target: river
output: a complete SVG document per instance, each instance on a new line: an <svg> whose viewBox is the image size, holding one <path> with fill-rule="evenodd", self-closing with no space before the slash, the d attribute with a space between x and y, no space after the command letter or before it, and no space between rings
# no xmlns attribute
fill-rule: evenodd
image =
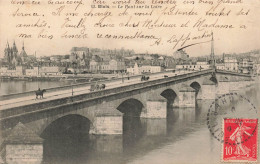
<svg viewBox="0 0 260 164"><path fill-rule="evenodd" d="M165 164L180 163L184 164L195 163L201 164L202 163L221 163L221 142L215 139L210 133L206 123L206 117L209 107L212 102L211 100L198 100L196 108L176 108L168 107L168 114L167 119L150 119L126 117L123 118L123 135L100 136L90 135L85 131L74 133L75 131L64 132L54 137L51 132L44 143L44 156L43 163L50 164L79 164L94 163L119 164L123 163L140 164L156 164L161 163ZM249 99L251 103L255 105L258 111L257 115L244 110L240 111L235 115L228 116L248 118L254 117L259 118L259 114L260 104L259 100L260 94L259 84L250 89L245 89L241 94ZM7 83L1 83L1 95L3 90L5 94L38 89L38 82L9 82ZM41 82L39 87L45 87L50 86L52 87L65 85L65 83L59 82ZM238 102L232 105L237 108L242 107ZM224 107L228 110L230 106ZM80 125L81 130L84 129Z"/></svg>
<svg viewBox="0 0 260 164"><path fill-rule="evenodd" d="M62 86L69 85L72 83L69 81L19 81L5 80L1 80L0 83L0 95L4 95L18 93L30 91L34 91L38 89L39 88L44 89L49 88Z"/></svg>

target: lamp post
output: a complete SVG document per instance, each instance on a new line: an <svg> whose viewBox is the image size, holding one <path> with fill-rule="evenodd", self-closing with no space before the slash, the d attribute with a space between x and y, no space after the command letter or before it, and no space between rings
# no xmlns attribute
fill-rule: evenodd
<svg viewBox="0 0 260 164"><path fill-rule="evenodd" d="M37 79L36 77L38 88L39 89L40 88L39 85L39 81L40 79L39 78L41 77L40 68L42 68L42 58L40 58L40 62L39 60L38 62L36 58L37 63L38 67L37 74ZM35 54L36 54L36 53L35 52Z"/></svg>
<svg viewBox="0 0 260 164"><path fill-rule="evenodd" d="M124 83L124 80L123 71L121 71L122 79L122 83Z"/></svg>
<svg viewBox="0 0 260 164"><path fill-rule="evenodd" d="M74 92L73 89L73 82L75 82L75 77L76 73L75 66L76 63L74 62L72 63L74 72L73 75L73 81L71 85L72 87L72 97Z"/></svg>
<svg viewBox="0 0 260 164"><path fill-rule="evenodd" d="M72 97L73 95L73 80L71 83L72 93ZM74 76L74 72L73 75ZM74 77L72 78L74 79ZM74 71L74 70L73 69L73 71Z"/></svg>

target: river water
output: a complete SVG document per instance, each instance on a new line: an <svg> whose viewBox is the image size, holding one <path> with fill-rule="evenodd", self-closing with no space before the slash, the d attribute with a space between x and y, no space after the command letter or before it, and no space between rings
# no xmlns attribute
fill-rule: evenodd
<svg viewBox="0 0 260 164"><path fill-rule="evenodd" d="M209 107L212 102L211 100L198 100L196 108L176 108L168 107L168 114L167 119L150 119L127 117L123 117L123 135L98 136L90 135L84 130L79 133L71 130L55 137L51 136L47 136L44 143L44 163L49 164L79 164L94 163L119 164L123 163L140 164L156 164L161 163L166 164L179 163L183 164L198 163L198 164L205 163L221 163L221 142L214 138L209 131L206 121L206 117ZM260 104L259 100L260 94L259 84L250 89L246 89L239 93L251 101L258 110L257 114L251 112L246 109L248 105L237 102L230 105L242 110L239 110L235 114L227 112L228 117L253 118L259 118L259 114ZM1 92L11 93L24 91L28 89L32 90L32 86L37 88L39 84L21 82L21 84L13 83L1 83ZM64 83L47 82L43 82L41 86L45 85L60 86L64 85ZM228 110L232 107L228 105L224 107ZM225 116L219 115L220 119ZM23 86L22 89L17 86ZM85 128L80 127L81 130Z"/></svg>
<svg viewBox="0 0 260 164"><path fill-rule="evenodd" d="M38 89L39 88L44 89L49 88L62 86L69 85L72 83L69 81L15 81L7 80L3 80L1 81L0 82L0 95L4 95L18 93L30 91L34 91Z"/></svg>

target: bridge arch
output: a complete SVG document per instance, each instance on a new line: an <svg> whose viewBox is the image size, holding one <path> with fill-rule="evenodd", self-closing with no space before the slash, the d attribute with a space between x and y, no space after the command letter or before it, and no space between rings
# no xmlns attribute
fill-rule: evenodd
<svg viewBox="0 0 260 164"><path fill-rule="evenodd" d="M124 114L124 116L129 116L140 117L142 110L144 106L142 102L136 99L132 98L130 99L128 99L122 102L117 108L120 112Z"/></svg>
<svg viewBox="0 0 260 164"><path fill-rule="evenodd" d="M43 148L44 146L43 153L43 160L47 163L54 163L62 160L69 161L72 159L76 159L80 157L83 153L88 155L92 151L94 150L89 132L91 126L91 122L88 118L78 114L68 114L52 121L44 130L40 136L44 139Z"/></svg>
<svg viewBox="0 0 260 164"><path fill-rule="evenodd" d="M92 125L92 123L87 117L77 114L69 114L58 118L46 125L45 126L45 127L41 133L40 136L45 139L45 138L52 137L56 137L65 136L70 137L70 134L75 134L75 133L83 135L88 135L89 133L89 131Z"/></svg>
<svg viewBox="0 0 260 164"><path fill-rule="evenodd" d="M202 92L202 88L200 84L201 83L199 83L196 81L195 81L191 83L190 86L191 88L195 89L195 93L196 99L201 96Z"/></svg>
<svg viewBox="0 0 260 164"><path fill-rule="evenodd" d="M132 98L124 101L117 107L117 111L118 110L124 114L123 117L123 148L126 147L131 147L135 145L141 139L142 133L142 129L143 127L140 116L144 107L143 103L137 99Z"/></svg>
<svg viewBox="0 0 260 164"><path fill-rule="evenodd" d="M175 102L178 97L177 96L176 92L172 89L167 89L163 91L160 95L166 99L167 99L167 106L172 106Z"/></svg>

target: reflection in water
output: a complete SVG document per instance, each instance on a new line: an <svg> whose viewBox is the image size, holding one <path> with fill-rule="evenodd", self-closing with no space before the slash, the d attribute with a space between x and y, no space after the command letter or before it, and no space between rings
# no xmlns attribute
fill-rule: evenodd
<svg viewBox="0 0 260 164"><path fill-rule="evenodd" d="M123 119L123 147L126 152L128 147L129 148L134 147L143 136L145 132L144 131L144 124L141 123L141 121L140 117L124 116Z"/></svg>
<svg viewBox="0 0 260 164"><path fill-rule="evenodd" d="M168 115L168 119L151 119L129 116L123 116L123 135L105 135L101 136L91 135L87 133L89 127L83 128L78 125L82 124L86 124L86 122L74 122L77 120L67 119L61 120L47 129L48 133L43 135L46 139L44 145L44 162L47 163L102 163L124 163L140 157L152 150L160 147L181 137L185 137L194 128L195 118L195 108L185 108L181 109L177 108L167 110L172 110L171 115ZM74 120L73 126L71 124Z"/></svg>
<svg viewBox="0 0 260 164"><path fill-rule="evenodd" d="M157 118L159 119L154 118L156 119L144 119L146 126L146 136L162 136L166 135L167 131L167 119Z"/></svg>
<svg viewBox="0 0 260 164"><path fill-rule="evenodd" d="M86 158L90 153L91 148L93 143L91 142L88 134L90 127L90 121L86 118L82 116L78 115L68 115L58 119L50 124L44 131L41 136L44 140L44 162L47 163L70 163L74 161L82 160L81 157Z"/></svg>
<svg viewBox="0 0 260 164"><path fill-rule="evenodd" d="M91 153L91 148L93 147L92 143L89 138L88 135L86 137L82 137L79 139L80 138L75 136L77 136L74 132L73 136L76 138L72 137L66 138L67 137L62 137L49 139L45 140L44 145L44 163L60 163L64 164L65 163L69 164L74 163L79 163L85 161L90 157Z"/></svg>

